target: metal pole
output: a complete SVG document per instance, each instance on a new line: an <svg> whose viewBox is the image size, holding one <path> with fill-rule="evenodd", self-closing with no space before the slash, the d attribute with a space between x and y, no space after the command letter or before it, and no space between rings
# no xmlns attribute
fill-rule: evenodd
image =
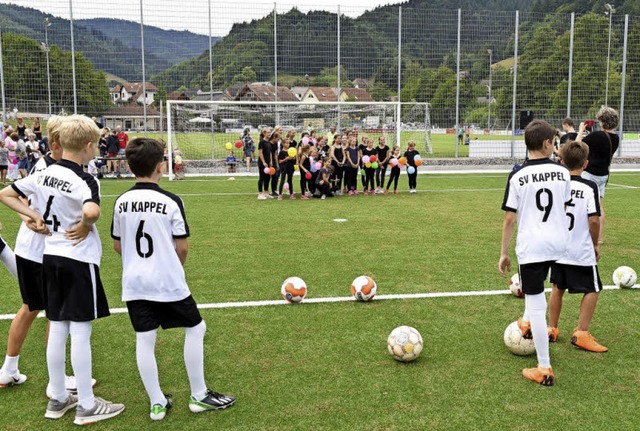
<svg viewBox="0 0 640 431"><path fill-rule="evenodd" d="M489 93L488 108L488 112L487 129L490 130L491 126L491 121L490 123L491 115L492 91L492 50L488 48L489 60Z"/></svg>
<svg viewBox="0 0 640 431"><path fill-rule="evenodd" d="M511 157L514 157L515 153L515 132L516 110L517 82L518 49L519 23L519 12L520 11L516 10L515 21L515 31L514 54L513 77L513 84L512 107L512 126L511 149Z"/></svg>
<svg viewBox="0 0 640 431"><path fill-rule="evenodd" d="M398 26L398 66L397 89L397 107L396 130L396 145L401 147L401 132L400 128L401 124L401 51L402 43L401 45L402 33L402 7L399 5Z"/></svg>
<svg viewBox="0 0 640 431"><path fill-rule="evenodd" d="M275 1L274 4L273 14L274 28L274 71L275 77L274 82L275 84L274 101L278 102L278 74L277 51L277 6ZM278 108L276 104L275 109L275 119L276 125L280 124L279 123L279 117Z"/></svg>
<svg viewBox="0 0 640 431"><path fill-rule="evenodd" d="M44 18L45 42L45 47L46 61L47 73L48 95L48 111L50 117L52 115L51 92L50 68L49 50L48 35L48 28L51 24L48 18Z"/></svg>
<svg viewBox="0 0 640 431"><path fill-rule="evenodd" d="M73 29L74 29L73 22L73 15L72 0L69 0L70 16L70 24L71 46L72 73L73 89L74 114L77 114L77 101L76 80L75 57L74 32Z"/></svg>
<svg viewBox="0 0 640 431"><path fill-rule="evenodd" d="M172 181L174 180L173 163L173 153L174 147L173 149L172 132L172 119L170 101L168 100L166 101L167 121L167 149L169 177L169 180Z"/></svg>
<svg viewBox="0 0 640 431"><path fill-rule="evenodd" d="M208 0L208 10L209 32L209 72L210 96L210 100L213 100L213 69L212 64L213 66L212 57L212 32L211 9L211 0Z"/></svg>
<svg viewBox="0 0 640 431"><path fill-rule="evenodd" d="M2 40L2 33L0 28L0 87L2 107L2 122L6 121L6 110L5 91L4 74L3 63Z"/></svg>
<svg viewBox="0 0 640 431"><path fill-rule="evenodd" d="M458 9L457 41L457 49L456 72L456 129L460 129L459 108L460 84L460 62L461 54L460 56L461 46L461 9ZM460 140L456 139L455 152L455 157L458 158L459 145L459 141Z"/></svg>
<svg viewBox="0 0 640 431"><path fill-rule="evenodd" d="M143 107L143 111L144 131L146 137L147 132L147 106L146 85L145 62L144 34L143 8L143 0L140 0L140 17L141 21L140 25L141 33L141 54L142 76L142 85Z"/></svg>
<svg viewBox="0 0 640 431"><path fill-rule="evenodd" d="M571 108L572 86L573 58L574 44L575 15L575 13L571 13L570 41L569 58L568 84L567 103L567 112L566 116L569 117L571 116Z"/></svg>
<svg viewBox="0 0 640 431"><path fill-rule="evenodd" d="M626 79L627 53L628 41L628 29L629 15L625 15L625 22L624 43L623 52L622 75L621 94L621 98L619 114L619 128L620 144L617 152L620 157L622 154L621 150L623 146L624 136L624 129L623 127L624 113L625 91Z"/></svg>
<svg viewBox="0 0 640 431"><path fill-rule="evenodd" d="M609 105L608 104L608 96L609 80L610 60L611 38L612 16L616 9L610 4L608 2L605 6L607 10L607 14L609 15L609 25L608 40L607 63L606 75L605 96L605 106Z"/></svg>
<svg viewBox="0 0 640 431"><path fill-rule="evenodd" d="M338 83L336 100L339 101L341 93L341 46L341 26L340 28L341 14L340 5L338 5L337 14L337 77ZM340 126L341 118L341 108L342 107L338 106L338 117L336 123L336 132L340 134L341 124ZM328 144L333 145L333 142Z"/></svg>

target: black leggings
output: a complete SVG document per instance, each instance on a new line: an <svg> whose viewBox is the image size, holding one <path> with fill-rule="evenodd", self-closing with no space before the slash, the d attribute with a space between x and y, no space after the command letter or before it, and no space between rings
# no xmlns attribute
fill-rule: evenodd
<svg viewBox="0 0 640 431"><path fill-rule="evenodd" d="M270 175L264 172L265 166L260 164L258 166L259 174L258 189L260 193L264 192L268 192L269 187Z"/></svg>
<svg viewBox="0 0 640 431"><path fill-rule="evenodd" d="M280 175L280 170L276 170L275 174L270 178L271 186L272 193L276 193L277 186L278 182L278 179Z"/></svg>
<svg viewBox="0 0 640 431"><path fill-rule="evenodd" d="M364 168L365 173L364 180L365 178L364 185L364 189L367 190L374 190L375 184L374 186L374 181L375 169L371 168Z"/></svg>
<svg viewBox="0 0 640 431"><path fill-rule="evenodd" d="M385 165L381 165L376 169L375 173L376 181L376 185L379 189L380 188L384 187L387 164L383 164Z"/></svg>
<svg viewBox="0 0 640 431"><path fill-rule="evenodd" d="M358 168L356 167L347 166L345 169L345 182L346 186L349 191L353 190L357 190L357 180Z"/></svg>
<svg viewBox="0 0 640 431"><path fill-rule="evenodd" d="M411 189L416 189L417 185L417 170L412 174L407 173L408 177L409 187Z"/></svg>
<svg viewBox="0 0 640 431"><path fill-rule="evenodd" d="M394 183L394 190L397 190L398 182L400 174L400 168L396 167L392 167L390 173L389 180L387 184L386 189L388 190L392 182Z"/></svg>
<svg viewBox="0 0 640 431"><path fill-rule="evenodd" d="M312 181L305 178L306 173L302 170L300 170L300 183L301 193L304 197L305 192L308 191L307 186L308 182Z"/></svg>
<svg viewBox="0 0 640 431"><path fill-rule="evenodd" d="M334 164L334 177L337 181L333 184L335 184L334 188L337 190L341 190L342 189L342 185L345 172L345 167ZM346 182L345 180L345 184L346 186Z"/></svg>
<svg viewBox="0 0 640 431"><path fill-rule="evenodd" d="M292 180L293 174L293 170L289 171L285 170L280 170L280 175L279 194L282 195L283 187L285 182L285 178L286 178L286 182L289 186L289 192L292 196L294 193Z"/></svg>

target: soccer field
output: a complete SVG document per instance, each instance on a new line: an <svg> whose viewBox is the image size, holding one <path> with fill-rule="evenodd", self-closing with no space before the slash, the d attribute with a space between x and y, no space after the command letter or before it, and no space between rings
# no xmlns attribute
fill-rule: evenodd
<svg viewBox="0 0 640 431"><path fill-rule="evenodd" d="M470 296L335 302L201 309L208 328L205 340L205 374L211 389L238 396L237 404L225 411L194 414L188 410L189 387L182 356L183 330L160 331L156 351L163 390L174 395L174 410L159 424L149 420L147 398L135 362L135 335L126 313L95 321L92 339L95 395L127 405L124 414L97 426L102 429L347 430L632 430L638 427L640 388L640 290L607 290L602 293L590 330L610 351L601 355L575 349L568 341L577 321L580 296L566 294L558 343L551 345L551 358L557 381L554 387L541 387L520 377L521 368L535 366L536 358L510 355L501 340L505 327L521 315L525 302L510 295L477 295L509 287L497 271L503 215L501 207L507 174L420 174L416 195L407 194L407 176L400 176L400 195L338 197L325 200L257 200L257 177L192 179L161 184L183 198L191 232L189 256L184 270L195 300L202 305L232 302L278 300L281 282L292 274L304 278L309 288L307 299L348 297L351 282L357 275L368 274L377 281L379 295L462 292ZM67 429L72 426L73 413L57 421L44 420L47 376L44 346L45 319L37 319L23 347L19 370L29 377L23 386L0 389L0 430ZM607 219L600 271L604 284L610 285L613 269L624 264L640 270L637 215L640 211L640 172L612 173L604 203ZM132 180L103 180L103 213L98 225L103 242L102 279L111 307L125 307L120 300L121 259L113 250L109 230L114 199L134 184ZM396 362L387 354L386 340L393 327L410 324L421 332L426 347L418 361L406 364ZM0 267L1 315L15 313L21 304L17 282ZM13 247L19 218L2 206L0 212L4 239ZM0 345L5 348L10 319L0 319Z"/></svg>

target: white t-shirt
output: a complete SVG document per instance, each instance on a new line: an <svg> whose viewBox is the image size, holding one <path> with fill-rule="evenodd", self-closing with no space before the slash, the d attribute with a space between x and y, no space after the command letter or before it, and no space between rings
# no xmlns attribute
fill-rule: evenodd
<svg viewBox="0 0 640 431"><path fill-rule="evenodd" d="M546 158L528 160L517 170L512 171L507 182L502 209L506 211L516 212L518 228L516 243L516 253L519 264L524 264L548 261L556 261L565 255L569 239L568 218L565 212L565 204L571 200L571 185L569 169Z"/></svg>
<svg viewBox="0 0 640 431"><path fill-rule="evenodd" d="M569 223L569 246L566 256L559 260L558 263L582 266L592 266L597 264L594 247L589 228L589 216L600 216L600 208L597 184L589 180L584 179L579 176L571 176L571 200L566 207L566 211Z"/></svg>
<svg viewBox="0 0 640 431"><path fill-rule="evenodd" d="M121 251L123 264L122 287L122 301L145 300L159 302L173 302L182 300L190 295L183 268L175 249L175 238L186 238L190 235L182 201L179 197L164 190L154 183L137 183L134 187L120 196L115 203L111 231L112 238L121 241Z"/></svg>
<svg viewBox="0 0 640 431"><path fill-rule="evenodd" d="M22 222L17 236L14 251L16 255L33 262L42 263L46 236L35 232L28 228L24 222ZM48 155L39 159L32 169L29 175L37 176L49 166L57 162ZM30 208L43 215L46 209L46 201L39 200L38 195L34 194L29 197Z"/></svg>
<svg viewBox="0 0 640 431"><path fill-rule="evenodd" d="M40 206L44 206L44 212L41 213L52 234L45 238L44 254L65 257L76 261L100 265L102 250L100 239L95 225L84 240L73 247L73 241L65 238L65 233L79 222L82 218L82 209L84 204L88 202L100 203L100 185L96 179L83 171L82 166L67 160L61 160L37 174L28 176L16 182L11 186L22 196L28 198L35 196Z"/></svg>

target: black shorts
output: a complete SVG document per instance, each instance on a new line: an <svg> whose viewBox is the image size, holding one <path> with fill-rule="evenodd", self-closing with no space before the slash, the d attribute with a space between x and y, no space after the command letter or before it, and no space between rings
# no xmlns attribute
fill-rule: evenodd
<svg viewBox="0 0 640 431"><path fill-rule="evenodd" d="M2 237L0 237L0 255L3 252L6 246L6 243Z"/></svg>
<svg viewBox="0 0 640 431"><path fill-rule="evenodd" d="M7 171L8 169L8 165L0 165L0 171Z"/></svg>
<svg viewBox="0 0 640 431"><path fill-rule="evenodd" d="M519 265L519 271L521 287L523 293L532 295L539 294L544 292L544 282L548 275L550 267L555 261L547 261L545 262L538 262Z"/></svg>
<svg viewBox="0 0 640 431"><path fill-rule="evenodd" d="M199 324L202 320L196 303L191 295L182 300L173 302L161 302L142 300L135 300L126 302L131 322L135 332L145 332L157 329L160 326L165 329L180 327L193 327Z"/></svg>
<svg viewBox="0 0 640 431"><path fill-rule="evenodd" d="M46 292L42 277L42 264L21 257L16 255L16 263L19 285L23 303L27 305L30 311L39 311L46 309Z"/></svg>
<svg viewBox="0 0 640 431"><path fill-rule="evenodd" d="M49 320L56 321L71 321L78 322L89 321L110 315L108 304L99 273L99 267L94 264L78 261L64 257L45 254L43 258L42 274L46 288L47 301L45 310Z"/></svg>
<svg viewBox="0 0 640 431"><path fill-rule="evenodd" d="M564 290L568 289L569 293L590 293L602 291L602 282L600 278L597 265L589 266L580 266L554 263L551 268L551 274L550 281L560 289Z"/></svg>

